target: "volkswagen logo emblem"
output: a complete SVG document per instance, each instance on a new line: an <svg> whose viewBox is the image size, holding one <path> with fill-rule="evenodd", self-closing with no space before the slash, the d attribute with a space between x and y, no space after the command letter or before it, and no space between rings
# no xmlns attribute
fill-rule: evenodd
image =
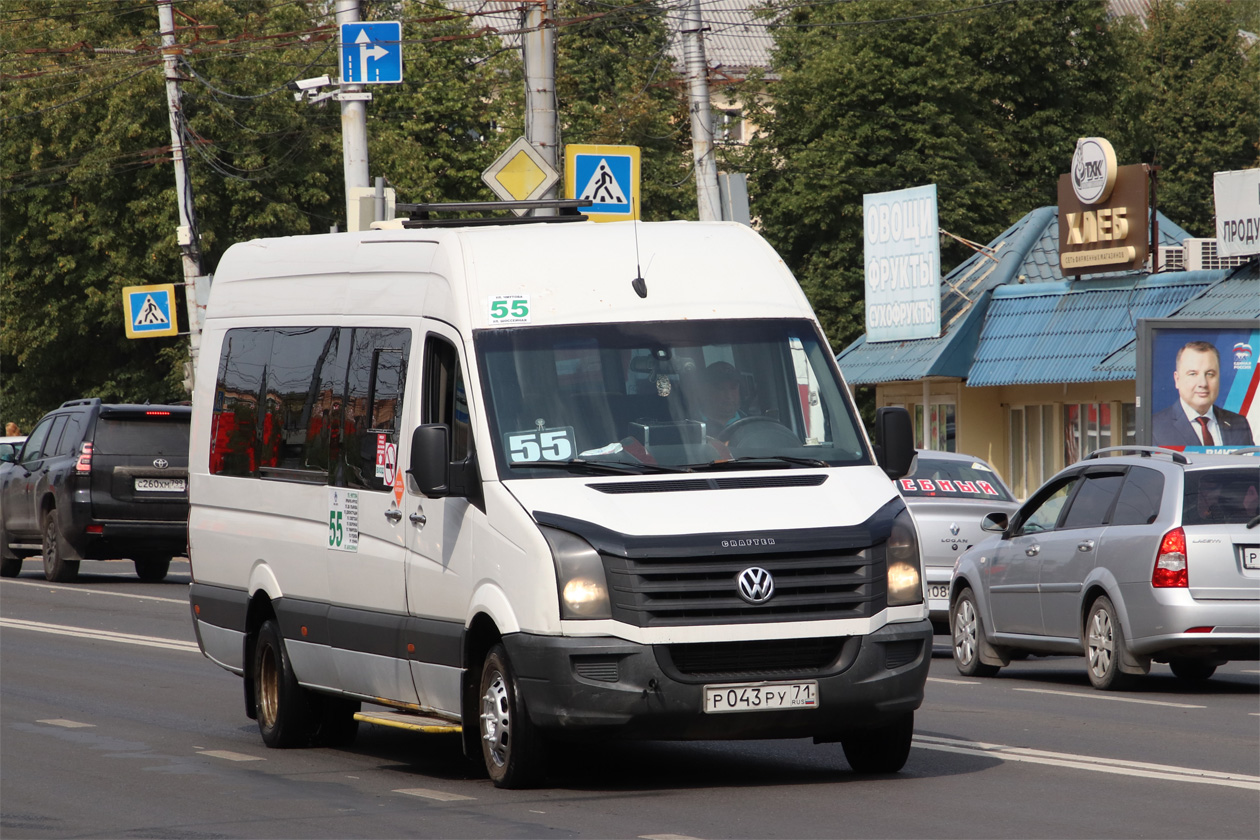
<svg viewBox="0 0 1260 840"><path fill-rule="evenodd" d="M158 458L153 461L153 466L158 469L165 469L169 467L169 463L166 459L162 458Z"/></svg>
<svg viewBox="0 0 1260 840"><path fill-rule="evenodd" d="M774 584L772 576L767 570L757 567L751 567L740 572L736 579L740 596L748 603L758 605L766 602L774 595Z"/></svg>

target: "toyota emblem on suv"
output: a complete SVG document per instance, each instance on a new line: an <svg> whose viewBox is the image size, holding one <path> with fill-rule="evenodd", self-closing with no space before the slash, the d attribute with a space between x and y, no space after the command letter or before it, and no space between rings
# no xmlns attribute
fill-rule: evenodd
<svg viewBox="0 0 1260 840"><path fill-rule="evenodd" d="M772 576L767 570L757 567L751 567L742 571L737 577L738 590L741 598L753 605L763 604L774 595L774 584Z"/></svg>
<svg viewBox="0 0 1260 840"><path fill-rule="evenodd" d="M158 469L165 469L169 467L169 463L166 459L162 458L158 458L153 461L153 466Z"/></svg>

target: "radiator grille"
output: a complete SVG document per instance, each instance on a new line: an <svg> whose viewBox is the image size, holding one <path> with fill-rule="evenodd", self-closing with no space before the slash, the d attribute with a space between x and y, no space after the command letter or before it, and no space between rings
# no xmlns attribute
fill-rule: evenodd
<svg viewBox="0 0 1260 840"><path fill-rule="evenodd" d="M630 494L742 489L758 489L819 486L827 480L827 475L806 474L777 476L705 478L701 479L682 479L596 483L588 484L590 488L606 494Z"/></svg>
<svg viewBox="0 0 1260 840"><path fill-rule="evenodd" d="M860 550L836 550L759 554L753 553L676 557L623 557L601 554L608 578L614 619L638 626L672 626L721 623L747 623L872 617L886 606L886 582L882 546ZM740 597L736 576L749 567L759 567L773 575L774 596L761 605L750 604Z"/></svg>
<svg viewBox="0 0 1260 840"><path fill-rule="evenodd" d="M824 672L841 656L846 637L827 638L684 644L667 645L668 654L675 669L685 675L709 677L752 678L810 675Z"/></svg>

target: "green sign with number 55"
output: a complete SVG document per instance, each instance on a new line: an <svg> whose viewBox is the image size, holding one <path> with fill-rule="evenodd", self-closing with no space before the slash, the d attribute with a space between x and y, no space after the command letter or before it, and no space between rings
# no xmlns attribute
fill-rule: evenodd
<svg viewBox="0 0 1260 840"><path fill-rule="evenodd" d="M489 320L492 325L511 323L528 323L530 319L530 301L528 295L502 295L490 298L489 304Z"/></svg>

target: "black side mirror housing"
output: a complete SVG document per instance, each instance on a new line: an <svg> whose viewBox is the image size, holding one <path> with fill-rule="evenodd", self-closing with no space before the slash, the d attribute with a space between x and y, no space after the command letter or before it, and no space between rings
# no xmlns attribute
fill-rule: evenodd
<svg viewBox="0 0 1260 840"><path fill-rule="evenodd" d="M913 427L909 412L903 407L884 407L877 409L875 425L875 451L877 463L891 479L898 479L909 473L916 454L914 443Z"/></svg>
<svg viewBox="0 0 1260 840"><path fill-rule="evenodd" d="M450 429L444 424L424 424L413 429L408 474L412 477L421 493L428 498L442 498L450 494Z"/></svg>

